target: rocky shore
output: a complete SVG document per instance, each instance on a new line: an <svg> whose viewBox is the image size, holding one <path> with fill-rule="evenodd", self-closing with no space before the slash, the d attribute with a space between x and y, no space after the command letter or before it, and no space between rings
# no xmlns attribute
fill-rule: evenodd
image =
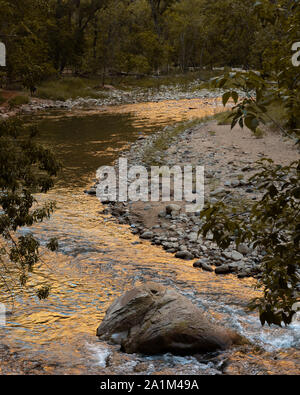
<svg viewBox="0 0 300 395"><path fill-rule="evenodd" d="M281 164L286 164L299 158L299 153L293 142L274 132L266 132L259 138L255 137L250 130L237 127L231 130L229 125L219 125L215 120L196 124L186 128L180 133L176 132L179 126L167 127L157 134L145 137L141 136L124 155L128 160L129 165L143 165L149 168L154 164L161 166L166 165L170 167L174 165L201 165L205 167L205 200L214 203L221 199L225 202L240 201L246 203L258 199L260 193L249 180L256 171L255 162L264 157L268 157ZM261 270L261 260L265 252L254 249L252 245L241 244L237 247L234 242L226 251L220 250L212 240L212 233L205 238L198 234L200 227L204 224L198 213L186 213L184 207L187 202L130 202L112 202L107 204L104 212L109 213L116 217L119 223L129 225L133 233L139 235L141 239L163 248L169 253L174 254L176 258L190 261L196 269L215 273L219 275L234 273L240 278L253 276L259 278ZM95 186L86 193L96 194Z"/></svg>

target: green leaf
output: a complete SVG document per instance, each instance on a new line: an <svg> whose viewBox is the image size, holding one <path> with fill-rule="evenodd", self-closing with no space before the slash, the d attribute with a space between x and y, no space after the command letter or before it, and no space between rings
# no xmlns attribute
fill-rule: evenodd
<svg viewBox="0 0 300 395"><path fill-rule="evenodd" d="M223 94L222 98L223 106L227 106L226 105L231 96L231 92L225 92L227 93Z"/></svg>

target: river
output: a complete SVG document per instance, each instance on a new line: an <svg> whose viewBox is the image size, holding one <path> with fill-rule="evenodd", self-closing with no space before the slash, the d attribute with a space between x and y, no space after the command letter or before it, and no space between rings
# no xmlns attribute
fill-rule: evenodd
<svg viewBox="0 0 300 395"><path fill-rule="evenodd" d="M10 358L3 360L0 371L4 373L55 374L217 374L223 371L234 374L300 374L300 321L295 321L288 328L266 327L262 328L256 313L249 313L245 307L252 297L259 295L253 279L237 279L234 275L220 276L194 269L191 263L176 259L171 255L132 234L128 226L120 225L112 218L102 213L103 207L97 198L83 194L83 190L92 184L97 168L102 165L109 165L141 134L152 133L169 124L214 113L218 106L218 102L195 100L183 100L129 105L90 111L86 113L67 113L54 112L46 115L35 116L41 131L40 141L46 145L52 147L63 164L63 171L54 189L45 196L38 196L40 200L55 200L58 207L51 219L22 232L32 231L43 247L49 237L57 237L59 241L59 252L51 253L42 248L42 261L29 285L51 283L51 295L46 301L40 301L31 293L15 287L14 306L9 295L1 293L1 302L6 304L8 312L6 326L0 329L0 343L8 347ZM175 288L211 314L213 320L238 331L249 339L253 345L199 358L174 356L169 354L152 357L122 354L117 347L99 341L95 336L96 330L108 307L114 299L133 286L150 280L158 282Z"/></svg>

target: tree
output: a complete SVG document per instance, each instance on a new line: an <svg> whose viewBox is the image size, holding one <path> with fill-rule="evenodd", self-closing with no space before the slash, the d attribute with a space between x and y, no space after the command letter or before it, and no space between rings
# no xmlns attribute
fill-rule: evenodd
<svg viewBox="0 0 300 395"><path fill-rule="evenodd" d="M151 12L156 32L156 33L160 39L162 32L162 23L161 19L164 14L177 0L148 0L149 4L151 8Z"/></svg>
<svg viewBox="0 0 300 395"><path fill-rule="evenodd" d="M207 26L203 11L204 0L183 0L174 4L167 14L166 20L168 39L173 48L174 62L179 64L182 71L186 71L187 67L198 65L202 67L206 35L205 27Z"/></svg>
<svg viewBox="0 0 300 395"><path fill-rule="evenodd" d="M293 306L297 301L299 296L300 270L300 161L294 162L288 166L284 167L275 164L270 160L262 160L259 164L260 171L250 181L265 193L256 203L247 202L246 206L234 201L231 205L220 202L214 205L209 205L200 215L205 219L205 223L201 230L205 236L209 230L213 233L214 241L222 248L228 248L232 241L237 245L246 241L265 253L261 263L262 273L258 281L257 288L262 288L264 297L254 299L250 305L250 309L258 309L261 323L275 324L281 326L281 323L287 324L291 323L294 313Z"/></svg>
<svg viewBox="0 0 300 395"><path fill-rule="evenodd" d="M210 229L213 233L214 239L221 248L227 248L232 241L238 244L247 241L266 252L262 263L262 273L258 285L263 288L264 297L254 300L251 307L259 310L261 323L281 325L290 323L294 314L293 305L299 297L300 243L300 160L285 167L279 166L268 160L260 163L260 171L251 179L264 193L260 200L245 207L238 202L226 206L222 203L207 207L201 215L207 221L201 230L205 235ZM255 2L254 10L262 23L271 25L270 30L280 26L281 33L263 54L261 63L263 68L260 72L255 71L232 73L213 79L214 86L228 90L223 96L224 106L231 97L236 104L230 115L232 128L238 123L241 127L246 126L255 133L261 123L273 122L280 131L295 140L299 136L300 114L300 71L291 63L291 44L299 38L300 5L298 1L269 2L268 0ZM272 104L285 111L285 121L281 123L270 116L268 110ZM245 97L240 100L236 88L245 91ZM280 46L276 40L281 37Z"/></svg>
<svg viewBox="0 0 300 395"><path fill-rule="evenodd" d="M45 193L53 186L54 178L59 170L60 166L51 151L38 144L34 140L37 135L36 127L25 127L19 119L4 121L0 122L0 242L0 253L1 275L3 284L10 291L10 280L13 280L8 260L14 264L14 272L17 271L21 285L25 285L30 274L34 269L34 265L39 261L39 242L30 234L18 236L17 232L21 227L30 226L38 222L42 222L45 218L49 218L55 207L54 202L48 202L39 206L33 194L38 192ZM37 291L39 298L48 297L49 287L43 287ZM48 242L48 249L54 250L57 246L57 242L53 239Z"/></svg>

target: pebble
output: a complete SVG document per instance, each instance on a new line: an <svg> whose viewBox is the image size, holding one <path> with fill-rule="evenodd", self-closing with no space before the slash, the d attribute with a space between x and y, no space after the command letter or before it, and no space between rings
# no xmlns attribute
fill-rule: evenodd
<svg viewBox="0 0 300 395"><path fill-rule="evenodd" d="M191 260L194 259L194 256L189 252L185 250L180 250L182 251L178 251L175 255L176 258L187 260Z"/></svg>
<svg viewBox="0 0 300 395"><path fill-rule="evenodd" d="M181 208L179 205L173 204L169 204L171 205L166 206L166 214L170 215L174 212L178 212L182 209Z"/></svg>
<svg viewBox="0 0 300 395"><path fill-rule="evenodd" d="M216 267L215 272L217 274L227 274L231 272L231 270L229 266L230 265L225 265L227 264L223 265L218 267Z"/></svg>
<svg viewBox="0 0 300 395"><path fill-rule="evenodd" d="M204 262L201 262L201 267L204 271L213 272L213 268L211 266Z"/></svg>
<svg viewBox="0 0 300 395"><path fill-rule="evenodd" d="M233 250L235 251L224 251L222 252L222 256L226 258L227 259L231 259L237 261L241 261L239 260L243 259L243 255L237 251Z"/></svg>
<svg viewBox="0 0 300 395"><path fill-rule="evenodd" d="M236 261L241 261L239 260L243 259L243 255L237 251L233 250L235 251L232 251L231 255L233 260Z"/></svg>
<svg viewBox="0 0 300 395"><path fill-rule="evenodd" d="M220 188L215 189L210 195L214 197L215 196L220 195L224 195L226 194L226 190L224 188L220 187Z"/></svg>
<svg viewBox="0 0 300 395"><path fill-rule="evenodd" d="M141 234L143 235L139 236L143 239L152 239L152 238L154 235L154 233L150 231L148 231Z"/></svg>
<svg viewBox="0 0 300 395"><path fill-rule="evenodd" d="M246 255L250 253L251 253L252 250L246 245L247 244L242 243L237 247L238 252L244 255Z"/></svg>

